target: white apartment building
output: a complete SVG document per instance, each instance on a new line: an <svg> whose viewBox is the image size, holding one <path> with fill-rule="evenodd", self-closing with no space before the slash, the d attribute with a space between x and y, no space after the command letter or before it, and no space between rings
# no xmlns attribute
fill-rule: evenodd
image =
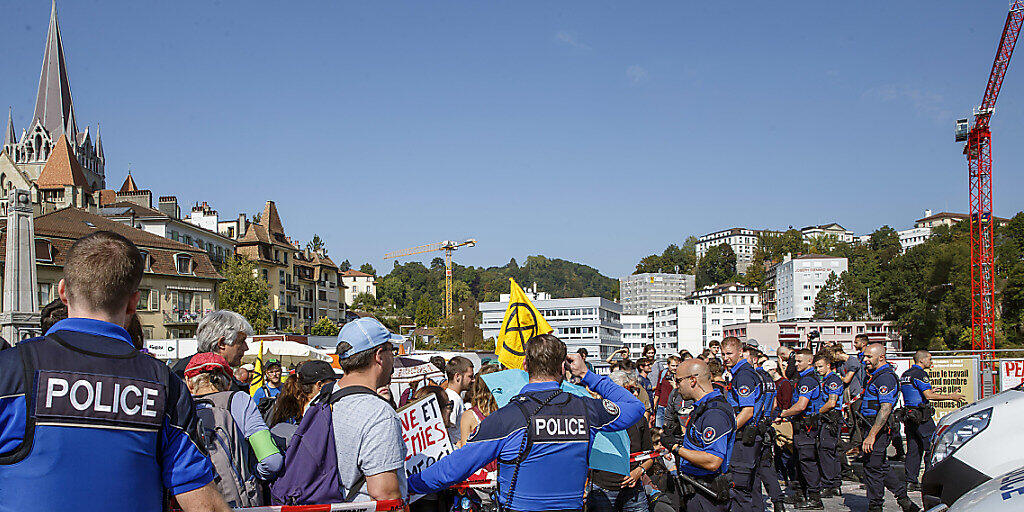
<svg viewBox="0 0 1024 512"><path fill-rule="evenodd" d="M630 352L630 358L636 360L642 356L643 347L654 342L653 339L652 320L650 314L622 314L620 320L622 327L622 341L624 348L628 348Z"/></svg>
<svg viewBox="0 0 1024 512"><path fill-rule="evenodd" d="M375 276L359 271L350 269L341 273L342 283L344 287L344 298L345 302L348 306L352 305L355 297L362 293L368 293L376 298Z"/></svg>
<svg viewBox="0 0 1024 512"><path fill-rule="evenodd" d="M630 315L642 315L654 309L675 304L683 303L688 296L695 290L695 276L690 274L652 273L642 273L620 278L620 301L623 306L623 314Z"/></svg>
<svg viewBox="0 0 1024 512"><path fill-rule="evenodd" d="M652 327L652 335L657 355L660 359L678 353L682 350L687 350L695 355L699 355L705 345L702 334L704 327L703 306L690 304L680 304L653 310L649 315Z"/></svg>
<svg viewBox="0 0 1024 512"><path fill-rule="evenodd" d="M853 232L848 230L837 223L809 226L800 229L805 240L810 240L816 238L828 236L835 237L838 241L846 243L853 243L857 238Z"/></svg>
<svg viewBox="0 0 1024 512"><path fill-rule="evenodd" d="M546 299L530 300L553 329L553 333L565 342L569 351L574 352L582 347L587 349L590 362L598 367L607 366L604 360L615 351L623 347L622 336L621 304L599 297L578 297L574 298ZM504 301L479 303L482 317L481 327L484 338L497 338L508 304L507 295Z"/></svg>
<svg viewBox="0 0 1024 512"><path fill-rule="evenodd" d="M229 220L220 220L218 212L211 207L204 201L193 206L190 213L183 218L184 221L214 232L231 239L236 240L245 234L247 228L249 223L245 214L239 214L238 218Z"/></svg>
<svg viewBox="0 0 1024 512"><path fill-rule="evenodd" d="M916 227L897 232L899 237L902 252L906 252L909 248L923 244L931 235L932 228L928 227Z"/></svg>
<svg viewBox="0 0 1024 512"><path fill-rule="evenodd" d="M695 247L697 261L705 256L710 248L722 244L729 244L736 255L737 265L737 272L744 273L752 262L760 231L747 228L733 228L700 236Z"/></svg>
<svg viewBox="0 0 1024 512"><path fill-rule="evenodd" d="M792 257L788 255L779 263L773 267L774 271L775 315L779 322L813 318L814 313L814 303L818 293L832 273L839 275L848 269L847 258L809 254Z"/></svg>
<svg viewBox="0 0 1024 512"><path fill-rule="evenodd" d="M191 223L180 218L180 212L175 196L159 197L159 211L134 202L121 201L100 208L99 214L107 218L162 237L183 243L205 251L217 268L227 257L234 254L235 241L216 232Z"/></svg>

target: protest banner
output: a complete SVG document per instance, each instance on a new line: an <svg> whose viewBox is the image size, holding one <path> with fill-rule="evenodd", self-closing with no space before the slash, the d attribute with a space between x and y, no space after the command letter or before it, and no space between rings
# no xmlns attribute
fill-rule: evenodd
<svg viewBox="0 0 1024 512"><path fill-rule="evenodd" d="M453 449L442 415L441 409L435 394L430 395L413 402L398 410L398 414L401 420L403 440L407 448L406 469L408 475L419 473L442 457L451 453Z"/></svg>
<svg viewBox="0 0 1024 512"><path fill-rule="evenodd" d="M1003 360L999 361L1000 382L1000 390L1006 390L1017 386L1024 382L1024 360L1017 359L1015 360Z"/></svg>
<svg viewBox="0 0 1024 512"><path fill-rule="evenodd" d="M965 397L966 402L959 402L950 400L936 401L930 402L935 408L934 418L936 422L946 414L960 407L965 403L972 403L978 400L978 382L980 377L979 360L977 356L932 356L933 367L927 370L932 388L936 393L943 394L959 393ZM912 358L892 358L888 360L899 377L914 364Z"/></svg>

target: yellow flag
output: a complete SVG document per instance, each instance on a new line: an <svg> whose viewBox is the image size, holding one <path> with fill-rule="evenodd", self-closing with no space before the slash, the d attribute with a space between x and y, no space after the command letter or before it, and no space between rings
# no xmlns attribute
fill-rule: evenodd
<svg viewBox="0 0 1024 512"><path fill-rule="evenodd" d="M533 305L523 290L514 280L510 278L510 299L496 343L495 353L502 364L511 369L522 369L525 352L525 342L535 335L552 333L553 329Z"/></svg>
<svg viewBox="0 0 1024 512"><path fill-rule="evenodd" d="M260 347L254 366L254 370L251 375L249 393L251 397L263 384L263 364L262 360L263 354L263 342L261 339L260 343Z"/></svg>

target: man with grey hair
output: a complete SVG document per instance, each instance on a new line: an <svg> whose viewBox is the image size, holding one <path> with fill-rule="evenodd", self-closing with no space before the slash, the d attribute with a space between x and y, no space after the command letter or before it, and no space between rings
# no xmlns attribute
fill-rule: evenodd
<svg viewBox="0 0 1024 512"><path fill-rule="evenodd" d="M231 367L238 367L241 363L242 357L248 348L246 339L253 334L253 328L243 315L227 310L216 310L203 317L198 326L196 336L198 347L197 353L208 352L218 354L225 358ZM184 378L184 372L191 356L180 358L172 367L172 371L180 377ZM233 389L244 390L244 387L235 382Z"/></svg>

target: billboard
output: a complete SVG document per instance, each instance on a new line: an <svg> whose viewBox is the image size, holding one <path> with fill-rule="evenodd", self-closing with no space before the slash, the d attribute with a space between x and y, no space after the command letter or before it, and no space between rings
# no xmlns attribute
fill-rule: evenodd
<svg viewBox="0 0 1024 512"><path fill-rule="evenodd" d="M964 396L967 404L979 400L979 385L980 373L978 356L932 356L933 367L927 370L933 390L940 394L949 394L958 393ZM964 403L948 400L930 402L935 408L934 420L937 421L946 414L960 407ZM912 358L891 358L889 361L899 377L914 364Z"/></svg>

